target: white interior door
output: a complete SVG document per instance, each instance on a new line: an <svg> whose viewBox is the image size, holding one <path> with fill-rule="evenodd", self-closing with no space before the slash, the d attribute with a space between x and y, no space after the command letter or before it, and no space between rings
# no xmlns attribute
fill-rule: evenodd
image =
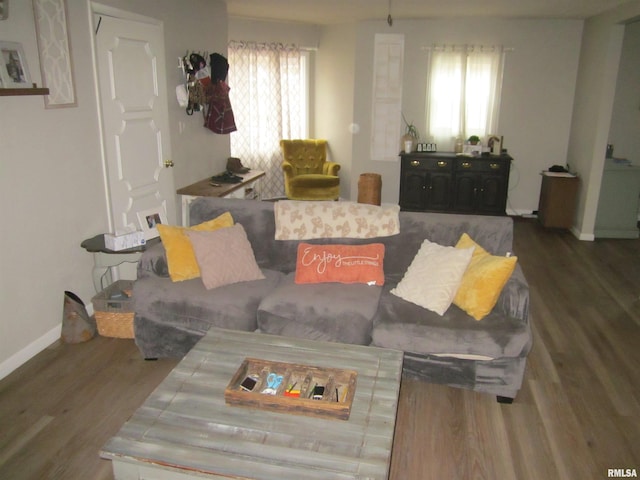
<svg viewBox="0 0 640 480"><path fill-rule="evenodd" d="M107 193L113 230L119 231L127 227L141 228L140 218L148 217L174 224L176 220L176 198L173 179L169 132L163 29L160 25L96 14L96 53L106 164Z"/></svg>

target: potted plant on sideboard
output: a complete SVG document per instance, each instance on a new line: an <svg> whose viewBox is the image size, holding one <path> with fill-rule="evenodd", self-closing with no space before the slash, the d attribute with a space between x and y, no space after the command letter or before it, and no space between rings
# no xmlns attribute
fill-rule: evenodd
<svg viewBox="0 0 640 480"><path fill-rule="evenodd" d="M417 145L417 141L419 137L419 133L413 123L408 123L403 113L402 117L405 124L405 134L401 138L401 148L405 153L409 153L414 150Z"/></svg>

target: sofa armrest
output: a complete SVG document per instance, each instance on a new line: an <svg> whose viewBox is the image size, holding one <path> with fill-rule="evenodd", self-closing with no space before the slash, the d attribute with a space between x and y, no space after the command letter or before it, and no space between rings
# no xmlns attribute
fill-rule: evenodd
<svg viewBox="0 0 640 480"><path fill-rule="evenodd" d="M525 324L529 324L529 287L520 265L516 264L514 271L502 291L495 308L510 317L522 320Z"/></svg>
<svg viewBox="0 0 640 480"><path fill-rule="evenodd" d="M137 279L153 276L166 277L169 277L168 267L165 250L162 242L159 242L144 251L137 265Z"/></svg>
<svg viewBox="0 0 640 480"><path fill-rule="evenodd" d="M323 174L328 175L337 176L340 169L340 164L339 164L335 162L328 161L323 164Z"/></svg>

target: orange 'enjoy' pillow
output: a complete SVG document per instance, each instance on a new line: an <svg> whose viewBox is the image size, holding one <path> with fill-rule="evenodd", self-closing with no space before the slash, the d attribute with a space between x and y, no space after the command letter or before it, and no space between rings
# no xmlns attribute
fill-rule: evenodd
<svg viewBox="0 0 640 480"><path fill-rule="evenodd" d="M380 243L361 245L345 245L341 244L319 245L304 243L300 243L298 248L295 280L296 284L333 282L344 283L362 283L380 286L384 284L384 276L383 265L385 246Z"/></svg>

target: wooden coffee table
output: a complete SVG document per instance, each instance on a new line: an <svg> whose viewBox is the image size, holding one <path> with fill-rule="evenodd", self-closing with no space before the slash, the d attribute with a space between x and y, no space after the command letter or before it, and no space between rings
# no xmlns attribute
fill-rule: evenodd
<svg viewBox="0 0 640 480"><path fill-rule="evenodd" d="M208 478L273 479L388 479L404 353L394 350L316 341L212 328L183 359L101 451L101 457L112 460L114 478L124 480L148 478L167 479ZM327 419L229 405L225 403L224 390L244 359L248 356L267 360L355 370L359 374L349 420Z"/></svg>

